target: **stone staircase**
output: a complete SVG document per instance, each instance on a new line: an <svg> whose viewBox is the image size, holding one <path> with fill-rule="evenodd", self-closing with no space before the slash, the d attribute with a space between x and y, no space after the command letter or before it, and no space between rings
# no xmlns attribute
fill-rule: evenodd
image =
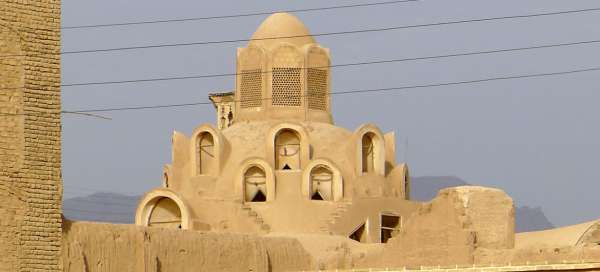
<svg viewBox="0 0 600 272"><path fill-rule="evenodd" d="M342 217L346 212L352 204L351 202L342 202L337 204L334 212L332 212L329 218L325 220L320 228L320 232L328 234L332 234L331 229L332 226L334 226L338 219Z"/></svg>
<svg viewBox="0 0 600 272"><path fill-rule="evenodd" d="M271 228L257 212L253 210L251 206L246 203L242 202L241 205L242 210L249 218L252 221L258 226L260 231L263 233L267 233L271 231Z"/></svg>

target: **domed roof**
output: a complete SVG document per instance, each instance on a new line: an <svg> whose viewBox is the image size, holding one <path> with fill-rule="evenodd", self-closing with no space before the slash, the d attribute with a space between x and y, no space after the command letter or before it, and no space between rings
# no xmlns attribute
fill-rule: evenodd
<svg viewBox="0 0 600 272"><path fill-rule="evenodd" d="M258 28L253 35L248 45L258 45L270 49L283 42L287 42L296 45L297 47L301 47L307 44L317 43L316 42L304 24L295 16L287 13L274 13L267 18ZM278 37L295 37L293 38L272 39Z"/></svg>

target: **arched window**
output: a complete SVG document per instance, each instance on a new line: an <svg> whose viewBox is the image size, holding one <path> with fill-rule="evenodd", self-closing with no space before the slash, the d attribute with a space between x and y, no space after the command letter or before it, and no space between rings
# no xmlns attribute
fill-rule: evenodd
<svg viewBox="0 0 600 272"><path fill-rule="evenodd" d="M331 161L324 159L314 159L304 169L302 179L302 187L301 185L302 195L307 199L314 200L337 201L342 200L344 191L343 182L343 178L338 168Z"/></svg>
<svg viewBox="0 0 600 272"><path fill-rule="evenodd" d="M215 151L215 146L213 137L211 133L205 132L200 134L197 140L196 147L197 145L197 154L198 156L197 164L198 175L210 175L214 174L217 166L216 162Z"/></svg>
<svg viewBox="0 0 600 272"><path fill-rule="evenodd" d="M163 175L163 179L164 187L167 187L168 189L169 185L169 178L167 173L164 173Z"/></svg>
<svg viewBox="0 0 600 272"><path fill-rule="evenodd" d="M374 163L375 153L373 141L374 134L372 133L367 133L363 135L362 140L362 172L365 173L372 173L374 170Z"/></svg>
<svg viewBox="0 0 600 272"><path fill-rule="evenodd" d="M163 197L157 201L152 210L148 219L148 227L154 227L171 228L182 229L182 220L181 211L175 201L167 197Z"/></svg>
<svg viewBox="0 0 600 272"><path fill-rule="evenodd" d="M265 202L267 199L267 187L266 176L265 171L261 168L257 166L253 166L248 168L244 174L244 198L246 202Z"/></svg>
<svg viewBox="0 0 600 272"><path fill-rule="evenodd" d="M300 143L300 138L297 132L289 129L284 129L279 132L275 138L275 164L276 170L296 170L300 169L300 155L301 150Z"/></svg>
<svg viewBox="0 0 600 272"><path fill-rule="evenodd" d="M310 192L311 200L324 200L328 201L333 200L333 172L327 166L321 165L312 169L310 176Z"/></svg>

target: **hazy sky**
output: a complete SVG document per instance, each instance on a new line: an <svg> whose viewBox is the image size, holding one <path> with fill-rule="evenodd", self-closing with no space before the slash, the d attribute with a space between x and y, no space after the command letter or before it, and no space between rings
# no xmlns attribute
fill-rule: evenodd
<svg viewBox="0 0 600 272"><path fill-rule="evenodd" d="M434 175L456 175L470 183L501 188L513 197L517 205L541 206L551 221L557 225L565 225L600 218L598 195L600 188L599 156L600 152L600 71L548 78L528 79L333 97L333 112L336 123L351 130L366 122L376 123L385 131L396 131L399 161L406 157L413 176ZM170 138L174 129L188 134L198 125L216 120L212 106L105 113L113 121L70 115L63 116L63 174L66 198L104 190L138 195L159 185L163 165L170 162ZM600 11L578 14L389 31L316 38L322 46L331 48L333 64L425 56L600 39ZM337 91L405 86L535 73L552 72L600 66L600 44L477 56L340 68L333 68L332 89ZM425 0L421 2L296 14L313 33L318 33L555 11L600 7L599 1L531 0ZM246 46L240 43L178 47L99 53L63 55L63 84L82 82L225 73L235 72L236 47ZM251 12L328 6L376 1L249 1L63 0L63 26L222 15ZM63 51L168 43L193 42L229 39L248 39L265 16L231 19L63 31ZM207 93L234 89L234 77L63 88L63 110L207 101Z"/></svg>

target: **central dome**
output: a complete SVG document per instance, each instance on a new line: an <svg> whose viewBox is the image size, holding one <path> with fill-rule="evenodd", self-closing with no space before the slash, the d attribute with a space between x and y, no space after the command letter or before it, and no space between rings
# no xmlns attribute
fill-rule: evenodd
<svg viewBox="0 0 600 272"><path fill-rule="evenodd" d="M287 13L276 13L269 16L258 28L253 35L248 45L255 45L264 47L268 49L271 49L278 44L285 42L291 43L298 47L301 47L307 44L312 44L316 42L304 24L296 17ZM284 37L294 37L292 38L282 38ZM280 39L276 38L283 37Z"/></svg>

